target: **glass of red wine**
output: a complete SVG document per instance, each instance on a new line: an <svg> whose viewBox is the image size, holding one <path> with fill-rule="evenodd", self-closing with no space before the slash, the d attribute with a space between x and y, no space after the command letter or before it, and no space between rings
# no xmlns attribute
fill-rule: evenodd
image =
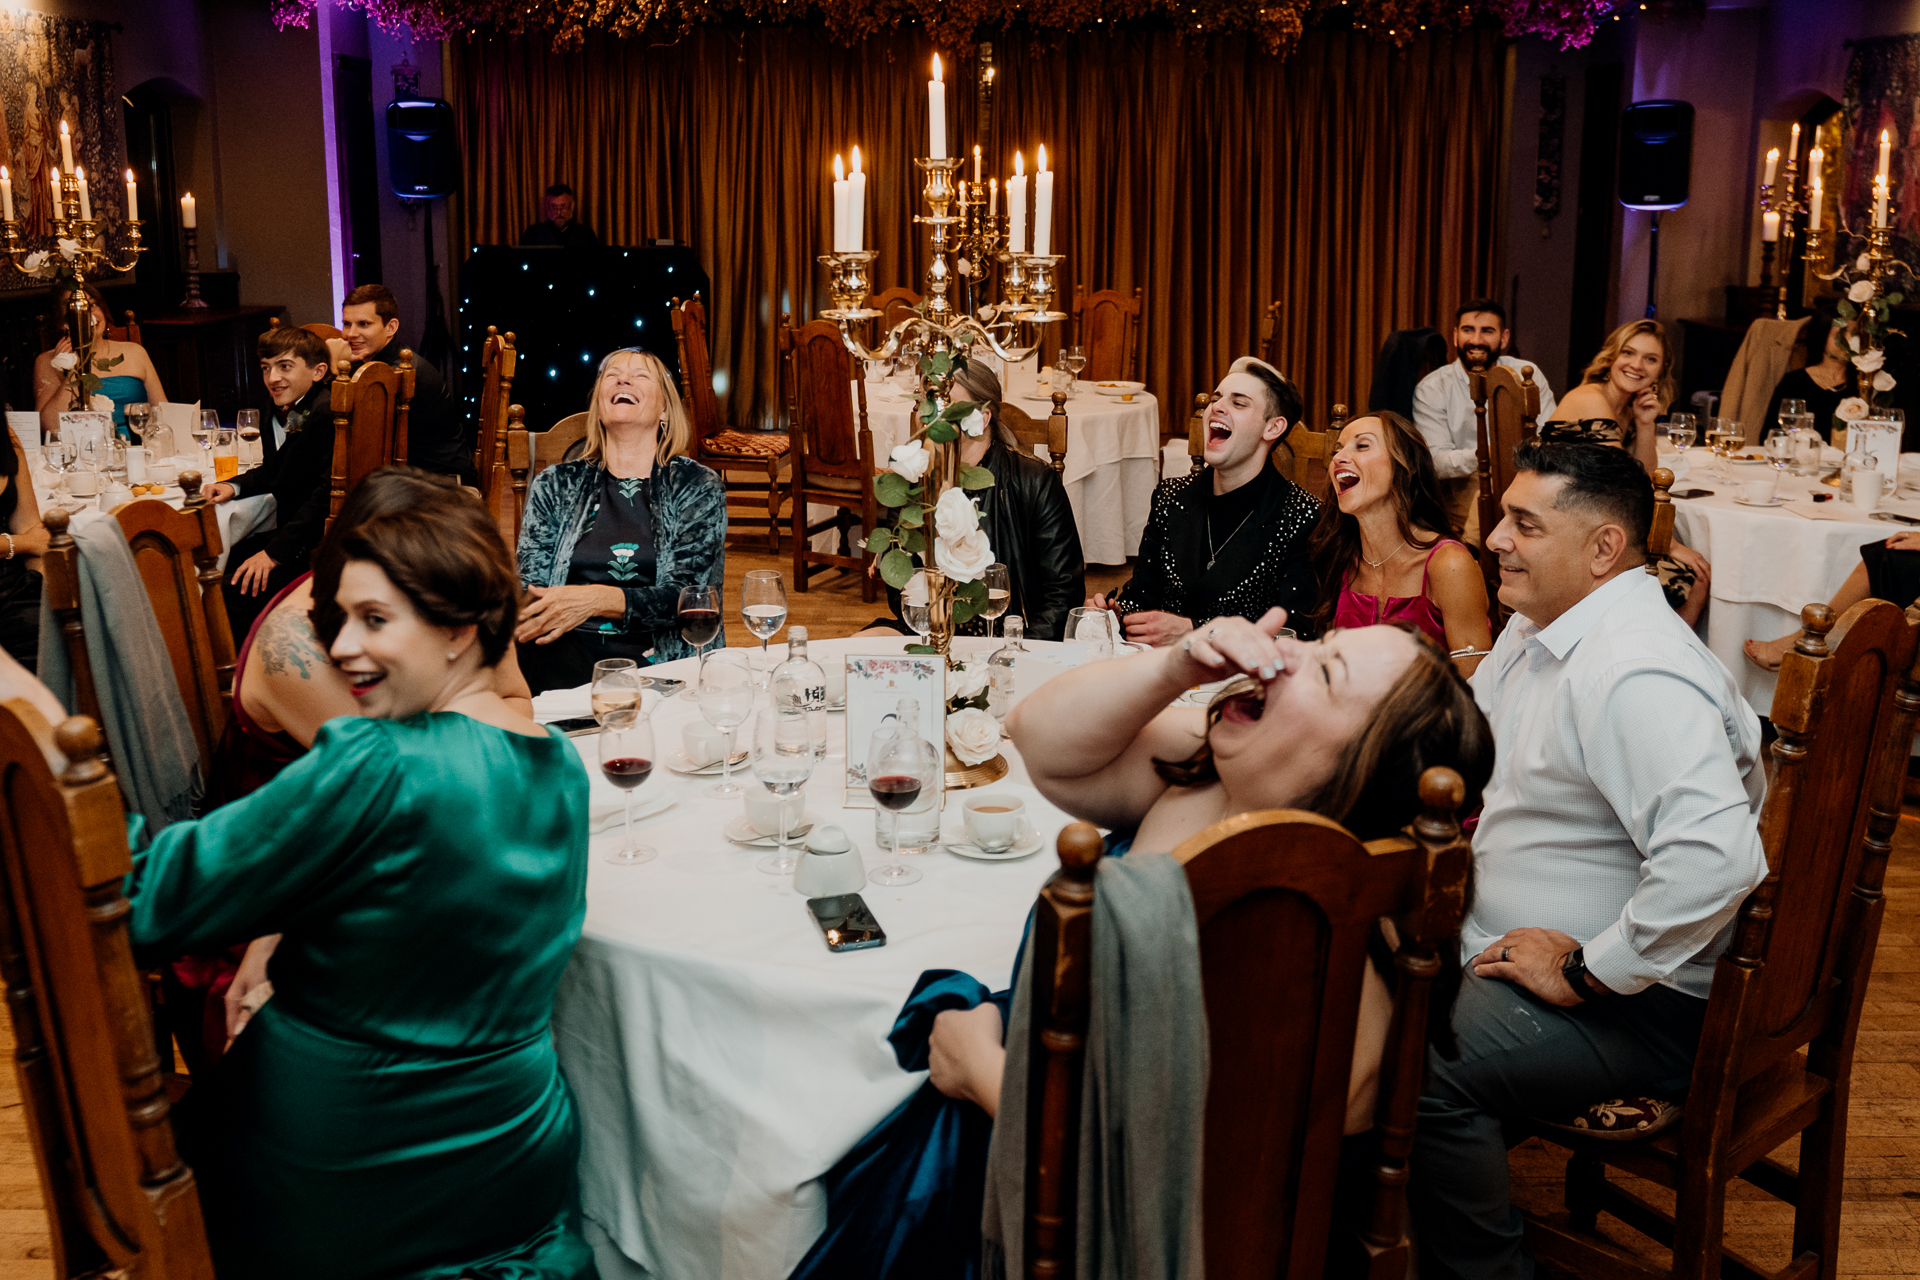
<svg viewBox="0 0 1920 1280"><path fill-rule="evenodd" d="M696 584L680 588L677 604L677 618L684 641L695 647L702 671L705 664L705 649L717 639L721 627L720 594L716 585ZM698 675L679 696L689 700L697 699Z"/></svg>
<svg viewBox="0 0 1920 1280"><path fill-rule="evenodd" d="M871 871L868 879L880 886L901 886L921 881L921 872L900 860L898 830L900 812L912 807L937 782L932 770L940 765L940 759L917 733L917 699L901 699L900 710L875 732L867 762L867 785L876 805L876 833L891 855L891 861Z"/></svg>
<svg viewBox="0 0 1920 1280"><path fill-rule="evenodd" d="M655 757L654 736L650 717L643 715L622 715L619 722L602 729L599 735L599 761L604 776L624 793L626 812L624 847L606 854L606 861L622 865L635 865L653 860L658 854L652 846L634 843L632 822L632 794L651 774Z"/></svg>

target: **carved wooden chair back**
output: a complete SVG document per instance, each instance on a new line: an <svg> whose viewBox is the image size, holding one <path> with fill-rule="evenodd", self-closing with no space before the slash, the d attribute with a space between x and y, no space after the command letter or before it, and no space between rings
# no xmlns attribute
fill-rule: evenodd
<svg viewBox="0 0 1920 1280"><path fill-rule="evenodd" d="M564 417L546 432L532 432L525 427L523 407L517 404L508 406L505 463L510 479L510 489L501 516L510 516L511 524L501 524L502 537L511 551L516 548L531 478L553 465L581 456L585 448L587 414L583 411Z"/></svg>
<svg viewBox="0 0 1920 1280"><path fill-rule="evenodd" d="M138 344L142 343L141 330L134 311L130 309L123 312L123 323L117 327L109 323L106 327L106 336L112 340Z"/></svg>
<svg viewBox="0 0 1920 1280"><path fill-rule="evenodd" d="M1334 404L1328 430L1315 432L1302 423L1294 423L1270 452L1270 459L1274 467L1300 487L1324 500L1330 494L1331 484L1327 469L1331 458L1338 449L1340 435L1348 421L1348 407L1344 404Z"/></svg>
<svg viewBox="0 0 1920 1280"><path fill-rule="evenodd" d="M1032 453L1036 445L1046 447L1048 463L1057 477L1063 475L1070 439L1065 393L1055 391L1051 396L1053 407L1044 422L1034 419L1010 401L1003 401L999 411L1001 419L1026 451Z"/></svg>
<svg viewBox="0 0 1920 1280"><path fill-rule="evenodd" d="M883 312L878 321L881 333L889 332L896 325L907 319L913 310L922 304L924 296L910 288L897 286L869 296L864 304L865 308Z"/></svg>
<svg viewBox="0 0 1920 1280"><path fill-rule="evenodd" d="M1486 549L1484 543L1501 519L1500 499L1515 478L1514 455L1518 447L1533 437L1539 406L1538 388L1532 381L1532 366L1520 373L1496 362L1488 369L1469 373L1470 387L1475 407L1477 448L1478 516L1482 546L1480 556L1496 633L1504 618L1497 594L1500 583L1497 555Z"/></svg>
<svg viewBox="0 0 1920 1280"><path fill-rule="evenodd" d="M1082 285L1076 288L1073 309L1076 342L1084 351L1087 363L1077 376L1091 381L1132 380L1136 377L1143 305L1143 291L1137 287L1130 297L1116 290L1100 290L1088 293Z"/></svg>
<svg viewBox="0 0 1920 1280"><path fill-rule="evenodd" d="M872 578L865 575L866 556L849 545L833 552L816 550L810 543L814 535L838 527L844 532L857 512L861 529L872 531L880 517L872 487L877 463L865 398L865 385L835 323L818 319L796 327L790 316L784 316L778 339L785 376L790 422L793 580L797 590L807 591L810 576L833 566L862 572L863 599L870 601L878 594ZM816 522L807 517L809 503L835 508L833 516Z"/></svg>
<svg viewBox="0 0 1920 1280"><path fill-rule="evenodd" d="M349 491L365 476L382 465L407 462L407 411L415 389L411 350L403 349L399 367L372 360L362 365L350 378L335 378L331 386L331 403L335 434L331 471L329 525L339 512Z"/></svg>
<svg viewBox="0 0 1920 1280"><path fill-rule="evenodd" d="M788 434L736 430L726 425L713 390L704 303L696 296L683 302L674 299L671 314L680 357L679 379L682 397L693 426L692 456L720 473L729 505L729 522L766 522L769 551L778 552L780 510L789 493L791 484L783 484L781 475L791 449ZM733 479L745 473L752 479Z"/></svg>
<svg viewBox="0 0 1920 1280"><path fill-rule="evenodd" d="M490 324L483 345L483 381L473 463L483 498L499 526L506 527L502 517L510 484L506 462L506 443L511 392L517 364L516 336L511 332L502 334Z"/></svg>
<svg viewBox="0 0 1920 1280"><path fill-rule="evenodd" d="M679 391L693 430L692 453L697 459L704 453L708 438L727 429L712 387L712 369L706 315L703 300L697 296L683 300L673 299L670 315L679 357Z"/></svg>
<svg viewBox="0 0 1920 1280"><path fill-rule="evenodd" d="M1861 1012L1885 905L1882 891L1920 699L1920 625L1886 601L1868 599L1837 620L1825 604L1802 609L1803 633L1782 663L1772 707L1775 771L1759 824L1770 874L1741 906L1731 943L1718 962L1683 1114L1677 1125L1641 1141L1593 1142L1549 1126L1538 1130L1549 1141L1575 1148L1566 1191L1575 1229L1529 1220L1529 1237L1535 1256L1574 1266L1583 1274L1618 1274L1614 1248L1586 1234L1601 1211L1672 1244L1672 1272L1640 1262L1636 1274L1711 1277L1727 1274L1832 1275L1836 1269L1851 1069ZM1737 1177L1795 1206L1791 1267L1784 1274L1739 1257L1722 1244L1727 1184ZM1606 1180L1606 1165L1652 1180L1676 1192L1671 1216ZM1797 1170L1770 1155L1799 1137Z"/></svg>
<svg viewBox="0 0 1920 1280"><path fill-rule="evenodd" d="M45 1203L55 1276L137 1275L155 1280L213 1280L195 1180L175 1149L146 988L132 960L123 884L131 869L122 803L113 774L102 759L103 734L92 720L76 716L54 729L23 701L0 704L0 862L6 879L0 897L0 977L5 980L24 1115ZM55 749L69 762L57 776L47 761Z"/></svg>
<svg viewBox="0 0 1920 1280"><path fill-rule="evenodd" d="M1185 865L1198 927L1211 1056L1203 1144L1204 1249L1209 1280L1320 1279L1330 1251L1344 1264L1377 1280L1405 1276L1410 1254L1404 1230L1404 1184L1425 1058L1430 987L1444 947L1456 945L1468 891L1472 853L1454 818L1465 789L1456 772L1436 767L1420 780L1423 814L1408 837L1362 843L1338 824L1300 810L1240 814L1184 841L1172 854ZM1100 843L1092 827L1073 823L1058 839L1062 868L1041 892L1030 945L1033 1031L1029 1083L1026 1257L1030 1275L1072 1274L1082 1070L1090 996L1091 916ZM1393 1021L1382 1063L1377 1116L1384 1142L1361 1240L1330 1239L1334 1191L1369 939L1380 917L1392 919L1399 935Z"/></svg>
<svg viewBox="0 0 1920 1280"><path fill-rule="evenodd" d="M1197 392L1194 397L1193 405L1189 415L1187 434L1190 471L1198 471L1204 464L1204 451L1206 435L1205 418L1207 410L1214 398L1211 392Z"/></svg>

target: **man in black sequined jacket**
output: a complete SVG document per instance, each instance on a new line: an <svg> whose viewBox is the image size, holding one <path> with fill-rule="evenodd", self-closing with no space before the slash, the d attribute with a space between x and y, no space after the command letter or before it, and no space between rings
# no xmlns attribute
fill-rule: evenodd
<svg viewBox="0 0 1920 1280"><path fill-rule="evenodd" d="M1289 626L1308 636L1317 593L1307 540L1319 513L1319 502L1270 465L1268 453L1302 415L1302 396L1285 376L1266 363L1243 356L1221 382L1206 417L1205 466L1188 475L1162 481L1157 488L1132 579L1109 596L1093 596L1087 604L1123 613L1128 640L1158 647L1168 645L1215 617L1233 616L1257 619L1274 606L1287 610Z"/></svg>

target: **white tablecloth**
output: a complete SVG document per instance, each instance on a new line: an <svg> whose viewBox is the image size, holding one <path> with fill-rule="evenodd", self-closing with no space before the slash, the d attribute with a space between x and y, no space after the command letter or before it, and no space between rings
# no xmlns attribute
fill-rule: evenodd
<svg viewBox="0 0 1920 1280"><path fill-rule="evenodd" d="M1068 403L1069 445L1062 478L1072 506L1085 560L1098 564L1121 564L1136 554L1148 515L1159 463L1160 407L1151 393L1139 392L1131 403L1095 393L1085 383ZM916 402L887 384L867 384L868 418L877 455L883 459L910 435ZM1039 421L1052 413L1051 399L1013 398L1009 402ZM809 511L812 519L826 518L832 509L818 506ZM837 535L822 534L815 544L825 550Z"/></svg>
<svg viewBox="0 0 1920 1280"><path fill-rule="evenodd" d="M1675 537L1707 558L1712 569L1709 605L1703 619L1706 643L1733 674L1749 704L1763 717L1770 712L1776 677L1761 670L1743 656L1745 639L1769 640L1799 629L1799 610L1808 603L1825 603L1859 563L1859 548L1866 543L1884 539L1909 526L1869 518L1837 496L1838 490L1809 477L1779 476L1778 496L1803 503L1813 491L1837 495L1819 508L1842 519L1809 519L1787 507L1764 509L1736 503L1742 481L1761 477L1770 468L1735 466L1732 483L1718 479L1709 452L1697 448L1688 452L1688 473L1674 487L1712 489L1711 497L1676 500ZM1882 510L1920 518L1920 500L1897 498L1883 501Z"/></svg>
<svg viewBox="0 0 1920 1280"><path fill-rule="evenodd" d="M1042 839L1040 850L1023 860L983 864L940 850L912 858L925 879L896 889L868 884L861 892L889 938L883 948L838 954L828 952L790 877L762 874L753 866L767 851L729 843L720 828L744 806L702 794L715 781L656 770L635 800L673 795L674 807L635 826L661 856L637 867L603 861L622 839L619 827L592 839L585 929L555 1003L555 1043L582 1117L582 1200L605 1280L644 1276L689 1280L782 1280L825 1223L818 1178L925 1080L901 1071L885 1038L920 973L937 967L967 971L994 990L1006 987L1027 916L1041 885L1058 866L1052 839L1067 819L1032 788L1015 751L1005 747L1012 772L991 790L1021 795ZM878 866L872 809L842 810L846 717L831 715L830 753L805 789L810 820L843 825L871 868ZM652 711L658 753L665 758L700 714L693 700L670 698ZM846 654L899 652L904 639L815 640L815 661L840 661ZM575 739L589 765L595 815L617 809L620 794L598 774L592 736ZM542 697L542 719L587 712L586 689L571 698ZM688 658L652 670L687 679L696 664ZM957 801L949 794L945 821L958 823ZM735 775L744 786L759 787L744 765Z"/></svg>
<svg viewBox="0 0 1920 1280"><path fill-rule="evenodd" d="M216 505L216 517L223 547L216 563L224 574L229 551L235 544L256 532L275 527L277 516L276 500L271 493ZM74 512L73 521L83 524L102 514L99 495L84 499L63 493L58 502ZM51 481L56 477L37 466L31 468L36 499L43 514L55 501ZM176 509L184 509L185 493L176 485L171 485L161 497ZM181 458L176 460L181 469L192 469L201 464L195 459Z"/></svg>

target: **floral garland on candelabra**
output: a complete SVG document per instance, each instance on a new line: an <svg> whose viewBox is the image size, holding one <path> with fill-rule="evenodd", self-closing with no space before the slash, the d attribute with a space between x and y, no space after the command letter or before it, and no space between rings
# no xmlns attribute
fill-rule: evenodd
<svg viewBox="0 0 1920 1280"><path fill-rule="evenodd" d="M1890 323L1892 309L1905 301L1903 292L1880 292L1884 270L1877 270L1872 252L1860 254L1850 267L1843 267L1828 277L1845 286L1845 295L1836 305L1836 315L1849 326L1846 338L1856 379L1857 394L1843 399L1835 410L1837 417L1849 423L1869 417L1880 395L1894 390L1898 381L1885 368L1885 341L1890 335L1906 336Z"/></svg>
<svg viewBox="0 0 1920 1280"><path fill-rule="evenodd" d="M16 269L31 278L52 282L57 292L84 294L85 278L78 265L81 246L78 240L62 237L57 239L55 251L39 250L28 253ZM56 353L51 359L52 367L60 373L67 392L68 411L79 412L89 409L102 384L102 377L124 361L125 356L99 357L83 363L76 351Z"/></svg>

